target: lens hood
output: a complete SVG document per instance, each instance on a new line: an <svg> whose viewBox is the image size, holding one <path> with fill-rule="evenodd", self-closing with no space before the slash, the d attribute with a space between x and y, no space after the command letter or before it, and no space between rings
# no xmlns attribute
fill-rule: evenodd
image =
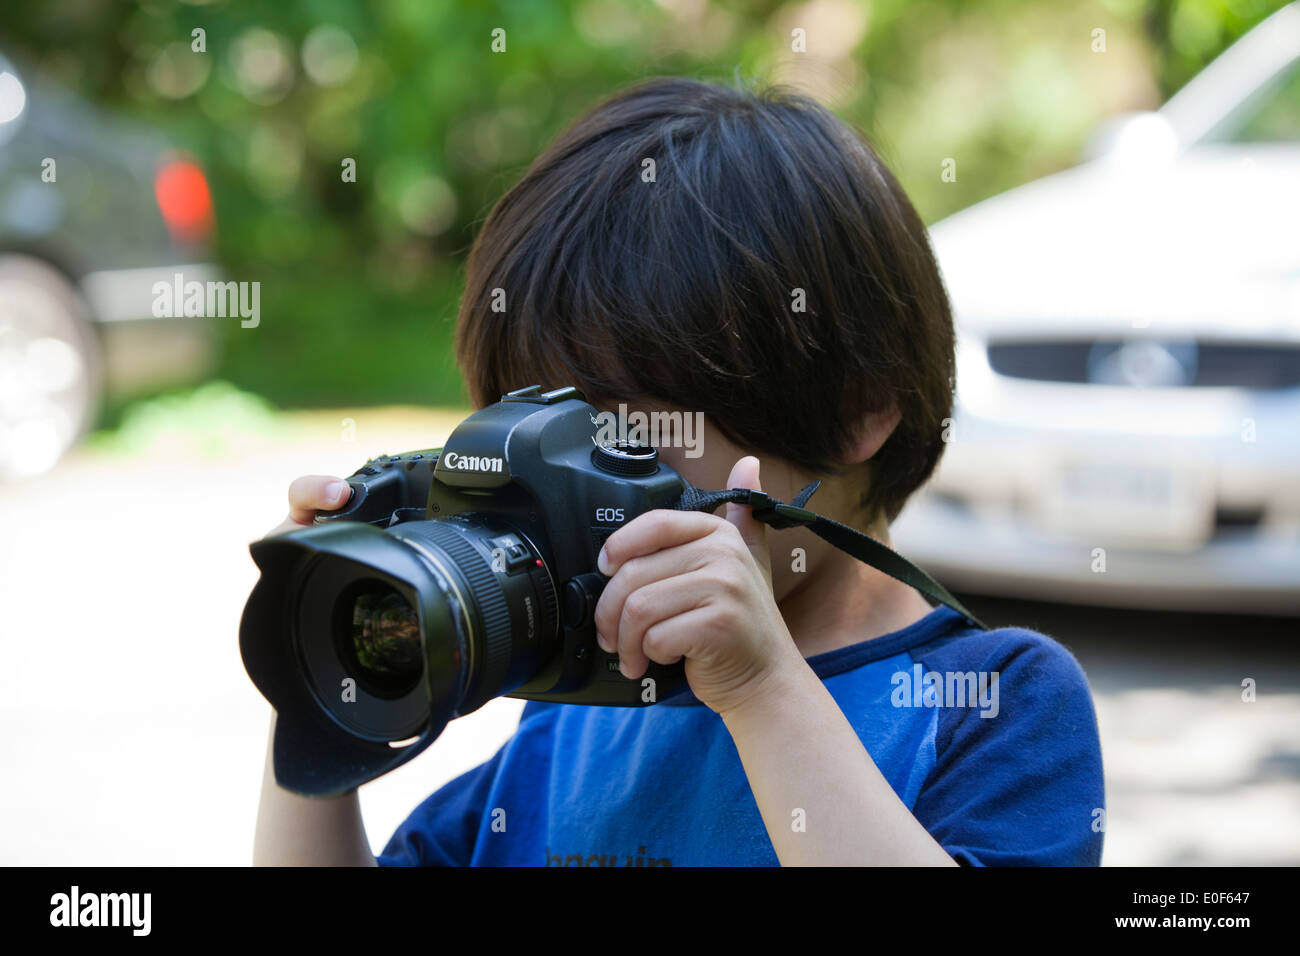
<svg viewBox="0 0 1300 956"><path fill-rule="evenodd" d="M372 709L388 715L405 711L406 720L362 734L354 724L365 721L366 707L374 703L363 690L353 689L353 703L322 702L322 694L340 693L338 686L313 686L312 676L323 671L308 658L322 655L333 645L320 620L303 618L294 603L314 575L332 579L379 577L406 592L425 621L455 619L456 609L448 607L431 569L416 552L380 529L360 522L315 526L254 542L249 549L262 574L245 607L240 626L240 652L247 674L278 714L272 753L277 784L301 795L327 797L344 794L410 760L433 742L453 716L462 691L460 663L469 652L457 627L422 627L450 646L425 648L425 674L404 708L386 700ZM356 707L358 721L337 717L344 707Z"/></svg>

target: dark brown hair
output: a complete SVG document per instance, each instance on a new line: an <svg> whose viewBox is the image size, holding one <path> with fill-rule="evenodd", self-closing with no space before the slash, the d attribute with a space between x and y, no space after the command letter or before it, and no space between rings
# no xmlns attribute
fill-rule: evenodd
<svg viewBox="0 0 1300 956"><path fill-rule="evenodd" d="M474 403L480 407L523 385L575 385L594 402L654 401L704 413L733 443L791 461L816 474L840 474L837 462L865 413L898 407L902 421L869 464L862 504L891 520L931 473L942 452L942 420L951 414L955 346L950 310L923 223L892 175L861 136L813 100L780 87L754 92L696 80L667 78L644 82L598 105L561 134L492 210L470 251L456 350ZM797 290L804 290L805 311L795 311Z"/></svg>

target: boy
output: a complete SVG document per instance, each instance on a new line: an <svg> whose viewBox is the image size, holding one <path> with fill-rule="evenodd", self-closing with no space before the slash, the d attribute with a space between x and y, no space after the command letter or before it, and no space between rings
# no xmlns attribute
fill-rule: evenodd
<svg viewBox="0 0 1300 956"><path fill-rule="evenodd" d="M600 642L635 679L649 662L684 661L690 691L641 709L528 703L515 734L489 761L446 785L413 811L376 860L369 850L355 794L327 801L301 798L276 787L268 761L254 855L258 863L612 865L901 864L1093 864L1100 860L1104 798L1097 726L1086 680L1069 652L1046 636L1020 629L981 630L802 529L768 530L745 507L727 504L725 516L656 510L630 521L609 538L599 564L610 579L595 613ZM952 401L954 350L951 314L923 225L892 175L850 128L808 99L779 91L756 94L692 80L662 79L641 84L600 105L562 134L493 210L470 252L456 348L478 407L523 384L574 385L604 411L703 413L702 456L660 435L660 457L699 488L756 488L787 501L813 477L824 483L807 507L887 541L887 527L938 461ZM305 477L291 487L289 529L346 499L336 480Z"/></svg>

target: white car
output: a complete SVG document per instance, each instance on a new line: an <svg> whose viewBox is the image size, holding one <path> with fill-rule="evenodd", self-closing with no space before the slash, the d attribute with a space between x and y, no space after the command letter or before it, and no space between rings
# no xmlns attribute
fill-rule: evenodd
<svg viewBox="0 0 1300 956"><path fill-rule="evenodd" d="M1300 615L1300 4L1291 3L1240 39L1157 112L1126 116L1104 129L1091 161L972 206L930 230L958 324L958 399L944 458L932 481L897 520L891 533L898 548L958 590L1129 606Z"/></svg>

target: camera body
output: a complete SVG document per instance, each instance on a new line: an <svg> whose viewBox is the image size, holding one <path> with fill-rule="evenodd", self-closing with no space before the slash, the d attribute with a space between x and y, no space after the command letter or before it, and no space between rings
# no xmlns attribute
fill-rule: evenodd
<svg viewBox="0 0 1300 956"><path fill-rule="evenodd" d="M425 749L453 718L468 714L496 696L588 705L647 706L685 689L684 664L654 665L638 680L622 676L617 656L602 651L596 642L593 612L607 579L597 571L596 559L607 536L639 513L680 504L687 483L645 443L599 441L596 411L571 386L544 392L537 385L510 393L461 422L442 448L374 458L348 479L352 494L342 509L318 516L314 526L254 542L249 550L262 573L244 608L239 646L246 671L277 713L272 762L279 785L306 796L337 796L393 769Z"/></svg>
<svg viewBox="0 0 1300 956"><path fill-rule="evenodd" d="M461 422L443 447L371 459L347 480L354 491L345 508L318 516L317 525L353 520L388 529L413 520L457 520L464 515L490 516L500 534L486 539L489 568L507 580L530 573L538 576L535 606L529 594L517 605L524 612L511 624L519 634L542 628L554 618L558 626L556 645L542 670L502 696L532 700L611 706L640 706L670 695L685 683L682 665L663 666L652 663L641 680L623 678L616 656L598 648L592 616L606 578L596 570L596 556L613 530L645 511L672 506L682 494L682 481L674 470L658 462L655 450L646 445L646 454L627 455L598 444L595 411L572 386L545 393L533 386L513 391ZM487 701L472 694L454 716L470 712Z"/></svg>

